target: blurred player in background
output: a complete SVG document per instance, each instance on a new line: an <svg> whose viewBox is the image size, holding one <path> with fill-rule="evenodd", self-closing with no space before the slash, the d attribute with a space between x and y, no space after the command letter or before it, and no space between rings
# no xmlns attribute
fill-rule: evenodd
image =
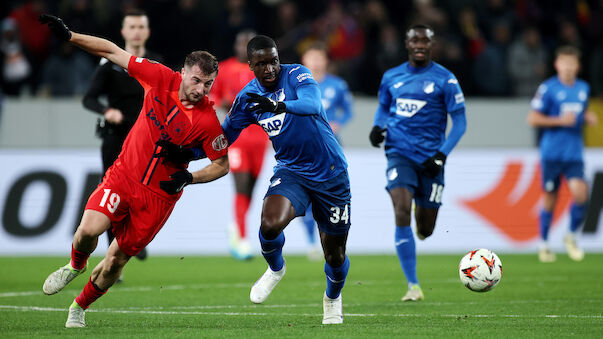
<svg viewBox="0 0 603 339"><path fill-rule="evenodd" d="M157 62L133 55L107 40L70 31L60 18L42 14L40 21L48 25L55 36L64 41L68 41L92 54L102 57L123 68L142 84L145 94L141 112L125 142L121 153L116 161L107 171L103 180L89 198L80 224L74 236L70 262L48 276L43 286L44 293L48 295L57 293L76 277L86 271L88 257L95 249L100 235L112 227L116 238L108 248L106 256L94 269L87 284L70 306L66 327L85 327L85 310L115 283L129 259L147 246L163 226L181 195L184 187L188 184L210 182L228 173L227 143L212 105L207 97L218 71L218 63L214 56L204 51L196 51L186 57L181 73L175 72ZM198 171L191 173L186 170L187 166L171 160L174 154L178 155L182 145L201 147L211 160L210 164Z"/></svg>
<svg viewBox="0 0 603 339"><path fill-rule="evenodd" d="M246 224L246 219L256 181L261 171L268 140L267 136L263 129L257 124L253 124L242 131L238 139L230 146L228 152L230 168L235 184L234 215L236 221L228 226L230 252L235 259L246 260L252 257L251 248L247 239ZM219 64L220 71L212 89L210 97L217 105L229 110L238 92L255 77L249 68L246 48L248 43L256 34L251 31L240 31L236 37L234 47L235 55Z"/></svg>
<svg viewBox="0 0 603 339"><path fill-rule="evenodd" d="M416 224L417 237L422 240L430 236L434 229L444 187L444 166L447 156L458 142L466 130L465 106L463 93L454 74L431 59L432 46L434 42L434 32L430 27L423 25L415 25L406 31L406 45L409 61L387 71L383 76L378 94L379 104L369 138L372 145L378 147L385 139L385 151L388 162L386 174L388 182L386 187L391 197L394 209L396 226L394 242L401 266L408 283L408 290L401 301L417 301L425 298L418 282L415 242L411 226L411 212L414 199L415 206L414 213ZM447 138L446 136L447 114L451 117L453 125Z"/></svg>
<svg viewBox="0 0 603 339"><path fill-rule="evenodd" d="M144 90L137 80L129 76L126 70L102 57L88 89L84 96L83 103L86 108L104 117L98 119L97 134L102 140L101 152L103 164L103 174L114 163L120 152L127 135L138 117L143 102ZM142 11L133 9L125 14L122 23L121 34L125 42L125 50L132 55L160 62L163 60L159 55L147 50L145 44L149 37L150 33L148 16ZM146 258L148 252L144 249L135 256L142 260ZM107 232L109 246L114 238L111 228ZM107 105L100 101L101 96L107 98Z"/></svg>
<svg viewBox="0 0 603 339"><path fill-rule="evenodd" d="M563 46L557 50L554 64L557 74L541 84L531 102L531 110L528 116L528 122L531 126L540 128L542 132L540 144L543 196L543 204L540 214L540 233L542 242L539 249L539 261L544 262L552 262L556 260L555 253L551 251L548 242L548 236L562 176L566 178L573 200L570 211L570 220L569 231L563 239L569 256L573 261L582 261L585 252L575 243L579 227L584 219L588 194L588 188L584 179L583 146L582 130L585 122L591 125L597 124L597 116L587 110L590 88L586 82L577 78L580 66L580 51L572 46Z"/></svg>
<svg viewBox="0 0 603 339"><path fill-rule="evenodd" d="M350 222L350 188L345 157L329 125L325 111L321 103L320 89L307 68L299 64L281 65L275 42L270 37L260 35L253 38L247 46L249 65L256 77L237 96L233 105L222 125L225 135L230 143L234 142L242 130L252 124L260 124L272 141L277 162L263 205L259 237L263 255L269 266L266 271L251 288L250 299L253 303L262 303L285 274L286 267L282 252L285 239L283 231L295 217L303 215L311 202L318 227L326 261L324 268L326 275L327 288L323 296L323 324L338 324L343 322L341 291L344 285L349 267L349 260L345 251Z"/></svg>
<svg viewBox="0 0 603 339"><path fill-rule="evenodd" d="M302 64L307 67L311 71L314 78L318 84L321 92L323 106L326 112L329 123L337 139L341 143L340 133L342 127L349 122L353 115L353 98L346 82L341 78L332 74L328 73L328 58L326 46L322 43L315 43L308 48L302 55ZM318 260L322 258L322 250L316 243L315 231L316 227L312 212L312 208L310 205L302 219L307 232L310 246L308 253L308 257L313 260Z"/></svg>

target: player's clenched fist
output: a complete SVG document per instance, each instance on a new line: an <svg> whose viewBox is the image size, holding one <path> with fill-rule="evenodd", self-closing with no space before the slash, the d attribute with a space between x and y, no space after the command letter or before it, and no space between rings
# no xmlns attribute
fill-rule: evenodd
<svg viewBox="0 0 603 339"><path fill-rule="evenodd" d="M169 177L173 180L167 181L160 181L160 188L169 194L176 194L183 190L182 189L193 181L193 177L191 173L186 170L182 170L174 173Z"/></svg>
<svg viewBox="0 0 603 339"><path fill-rule="evenodd" d="M446 160L446 155L443 153L438 151L437 153L423 162L422 164L426 173L432 177L436 177L440 172L442 170Z"/></svg>
<svg viewBox="0 0 603 339"><path fill-rule="evenodd" d="M55 16L50 15L46 14L42 14L38 19L41 24L47 24L50 29L55 36L60 39L64 41L69 41L72 35L69 29L61 19Z"/></svg>
<svg viewBox="0 0 603 339"><path fill-rule="evenodd" d="M156 142L157 146L161 147L161 151L153 156L156 157L163 158L162 164L166 161L179 164L183 163L187 163L194 159L195 157L194 153L191 149L178 145L166 140L160 140Z"/></svg>
<svg viewBox="0 0 603 339"><path fill-rule="evenodd" d="M271 112L277 114L285 113L286 107L285 103L280 101L276 101L267 97L264 97L255 93L248 93L249 97L246 101L248 103L256 103L258 104L250 108L250 111L256 113L267 112Z"/></svg>
<svg viewBox="0 0 603 339"><path fill-rule="evenodd" d="M372 146L379 148L381 143L383 142L385 138L384 134L386 130L376 125L374 125L369 135L369 139L371 143Z"/></svg>

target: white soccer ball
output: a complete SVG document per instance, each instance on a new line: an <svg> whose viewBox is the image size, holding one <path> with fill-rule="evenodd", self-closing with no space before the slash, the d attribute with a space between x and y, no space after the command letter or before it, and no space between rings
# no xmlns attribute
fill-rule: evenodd
<svg viewBox="0 0 603 339"><path fill-rule="evenodd" d="M485 292L494 288L500 281L502 277L502 263L495 253L486 249L478 249L469 252L462 258L459 264L459 274L461 282L468 288L473 291L480 292Z"/></svg>

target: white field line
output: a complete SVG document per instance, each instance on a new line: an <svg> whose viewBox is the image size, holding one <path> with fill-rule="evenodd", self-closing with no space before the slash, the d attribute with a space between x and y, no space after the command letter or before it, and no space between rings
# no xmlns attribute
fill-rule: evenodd
<svg viewBox="0 0 603 339"><path fill-rule="evenodd" d="M176 311L154 310L147 309L143 310L123 309L91 309L86 312L99 313L139 314L160 315L207 315L230 316L268 316L273 317L275 313L257 312L211 312L189 311ZM584 319L603 319L603 315L568 315L562 314L556 315L552 314L540 315L491 314L473 314L469 315L459 314L440 314L439 317L446 318L561 318ZM24 306L0 305L0 310L9 310L27 312L67 312L67 308L56 308L32 306ZM345 313L344 316L349 317L431 317L421 313ZM321 317L322 313L279 313L277 315L297 317L301 316L314 317ZM232 305L234 309L238 306ZM291 304L286 306L293 307Z"/></svg>
<svg viewBox="0 0 603 339"><path fill-rule="evenodd" d="M111 293L120 292L148 292L168 290L201 289L218 289L241 288L251 288L253 282L248 283L226 283L204 284L173 285L161 286L150 286L128 287L115 286L111 288ZM380 280L378 281L348 281L346 286L357 285L378 285L403 284L403 280ZM521 278L510 280L505 280L505 283L530 282L559 281L568 281L567 277L548 277L544 279ZM22 291L6 292L0 293L0 298L7 297L15 297L37 295L43 295L41 289L33 291ZM458 279L444 279L440 281L431 281L425 284L455 284L462 285ZM324 286L323 280L309 283L304 282L304 286ZM81 290L70 289L72 290L64 290L64 293L79 293Z"/></svg>

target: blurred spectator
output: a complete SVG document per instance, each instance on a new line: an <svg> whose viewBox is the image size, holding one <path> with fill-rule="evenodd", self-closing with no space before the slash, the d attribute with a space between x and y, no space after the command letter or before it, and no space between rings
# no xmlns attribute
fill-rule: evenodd
<svg viewBox="0 0 603 339"><path fill-rule="evenodd" d="M599 41L599 42L591 54L589 64L589 71L588 78L590 78L590 82L592 87L592 95L597 96L603 99L603 39Z"/></svg>
<svg viewBox="0 0 603 339"><path fill-rule="evenodd" d="M218 34L215 35L212 52L219 60L227 58L231 55L231 49L235 41L236 34L241 31L247 29L256 29L256 15L247 6L247 0L226 0L224 3L224 8L221 14L219 14L213 24Z"/></svg>
<svg viewBox="0 0 603 339"><path fill-rule="evenodd" d="M99 22L96 17L95 13L91 7L89 0L62 0L61 6L59 14L65 22L69 22L69 28L74 31L89 34L101 34L103 33L99 26Z"/></svg>
<svg viewBox="0 0 603 339"><path fill-rule="evenodd" d="M459 12L458 17L458 28L463 42L465 53L469 58L470 60L474 60L482 52L485 47L486 43L477 23L477 17L474 9L470 7L466 7Z"/></svg>
<svg viewBox="0 0 603 339"><path fill-rule="evenodd" d="M506 0L486 0L478 2L478 12L479 23L486 38L490 41L495 40L497 26L503 23L511 33L514 32L515 22L515 15Z"/></svg>
<svg viewBox="0 0 603 339"><path fill-rule="evenodd" d="M492 96L504 96L508 94L509 85L507 71L507 62L506 60L508 45L510 38L510 32L506 22L502 21L494 24L494 40L488 43L487 47L476 59L474 65L474 78L478 93L483 95Z"/></svg>
<svg viewBox="0 0 603 339"><path fill-rule="evenodd" d="M1 35L0 48L1 52L0 57L0 62L2 66L2 75L1 80L3 93L10 96L19 96L22 88L30 78L32 70L30 62L23 49L19 37L16 20L10 18L5 18L1 24Z"/></svg>
<svg viewBox="0 0 603 339"><path fill-rule="evenodd" d="M40 0L25 1L24 4L14 9L9 16L16 20L22 45L29 56L32 68L32 92L36 92L40 81L41 67L48 55L51 38L50 32L47 26L38 24L38 16L46 11L46 5L44 1Z"/></svg>
<svg viewBox="0 0 603 339"><path fill-rule="evenodd" d="M60 45L59 53L49 57L44 66L42 76L41 93L45 95L49 95L54 97L82 95L86 89L94 71L94 66L90 59L84 55L72 45L69 43L65 42Z"/></svg>
<svg viewBox="0 0 603 339"><path fill-rule="evenodd" d="M559 29L557 47L560 46L570 45L575 47L583 51L582 41L577 27L575 23L566 19L562 19L559 25Z"/></svg>
<svg viewBox="0 0 603 339"><path fill-rule="evenodd" d="M419 23L427 25L432 27L436 31L445 31L448 25L448 18L445 12L439 8L435 6L433 0L414 0L414 6L415 10L410 19L411 23Z"/></svg>
<svg viewBox="0 0 603 339"><path fill-rule="evenodd" d="M282 63L297 63L299 60L297 48L299 43L308 33L309 27L305 24L300 25L297 5L292 1L286 0L281 2L277 5L275 19L272 23L272 31L278 46L279 46L279 56Z"/></svg>
<svg viewBox="0 0 603 339"><path fill-rule="evenodd" d="M517 96L532 96L539 84L545 79L547 67L547 52L542 45L540 35L538 31L535 27L528 27L522 34L521 38L517 39L510 47L508 61L508 68L513 94Z"/></svg>

